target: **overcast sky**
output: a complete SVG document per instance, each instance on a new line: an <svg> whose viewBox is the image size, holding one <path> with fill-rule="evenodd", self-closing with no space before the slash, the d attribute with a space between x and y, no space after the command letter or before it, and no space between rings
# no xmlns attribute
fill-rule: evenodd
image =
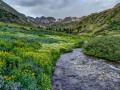
<svg viewBox="0 0 120 90"><path fill-rule="evenodd" d="M63 18L69 16L75 16L79 17L93 13L103 11L103 10L111 8L118 3L120 3L120 0L2 0L4 1L8 4L10 5L18 11L26 15L27 16L39 17L42 16L52 16L56 18Z"/></svg>

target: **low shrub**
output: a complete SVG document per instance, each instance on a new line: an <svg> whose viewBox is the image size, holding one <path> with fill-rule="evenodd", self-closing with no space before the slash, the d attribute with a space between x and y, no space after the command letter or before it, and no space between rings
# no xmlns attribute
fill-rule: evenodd
<svg viewBox="0 0 120 90"><path fill-rule="evenodd" d="M82 40L77 43L75 45L76 48L81 48L83 45L85 41L83 40Z"/></svg>
<svg viewBox="0 0 120 90"><path fill-rule="evenodd" d="M97 57L102 58L113 61L120 61L120 37L116 36L110 36L112 37L108 36L104 36L106 37L98 37L94 39L89 40L89 42L85 44L84 43L83 49L84 53L90 55Z"/></svg>

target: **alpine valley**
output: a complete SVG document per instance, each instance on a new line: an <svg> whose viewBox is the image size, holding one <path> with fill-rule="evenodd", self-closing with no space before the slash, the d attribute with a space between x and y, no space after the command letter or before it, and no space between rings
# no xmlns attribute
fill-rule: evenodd
<svg viewBox="0 0 120 90"><path fill-rule="evenodd" d="M7 4L2 0L0 0L0 90L120 90L120 2L112 8L98 13L93 13L87 16L79 17L66 17L63 19L57 19L53 17L44 17L46 16L36 17L26 16L20 13L13 8Z"/></svg>

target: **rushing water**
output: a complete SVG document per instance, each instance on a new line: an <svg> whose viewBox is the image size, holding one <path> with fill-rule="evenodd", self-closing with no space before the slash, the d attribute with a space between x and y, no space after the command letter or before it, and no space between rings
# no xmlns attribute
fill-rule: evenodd
<svg viewBox="0 0 120 90"><path fill-rule="evenodd" d="M72 52L61 55L60 59L57 61L55 70L53 76L52 81L53 79L53 90L120 90L120 64L114 64L104 61L106 60L98 59L84 55L82 51L82 49L74 49Z"/></svg>

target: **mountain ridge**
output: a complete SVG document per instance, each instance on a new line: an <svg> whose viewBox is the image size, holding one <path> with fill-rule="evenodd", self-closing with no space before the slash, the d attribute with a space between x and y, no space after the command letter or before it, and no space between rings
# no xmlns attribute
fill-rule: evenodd
<svg viewBox="0 0 120 90"><path fill-rule="evenodd" d="M4 10L11 13L16 15L23 19L26 19L26 16L25 15L20 13L16 10L7 4L2 0L0 0L0 9Z"/></svg>
<svg viewBox="0 0 120 90"><path fill-rule="evenodd" d="M25 15L20 13L13 8L7 4L2 0L0 0L0 12L1 10L0 14L1 13L0 17L0 21L12 23L26 24L25 23L33 25L37 27L44 28L51 26L65 24L65 25L68 24L68 25L74 23L75 23L75 24L79 22L80 18L74 17L66 17L63 19L56 19L53 17L47 17L43 16L34 18L35 17L25 16Z"/></svg>
<svg viewBox="0 0 120 90"><path fill-rule="evenodd" d="M16 22L20 24L20 23L24 24L25 23L36 26L36 27L40 27L45 28L48 30L52 30L57 31L68 33L75 34L81 34L79 35L87 34L89 35L94 34L98 34L106 30L102 30L106 28L110 26L112 26L110 25L114 23L112 22L118 22L119 24L120 18L120 3L116 5L112 8L98 13L92 13L91 15L80 17L82 18L72 17L66 17L63 19L56 19L53 17L44 17L46 16L38 17L34 18L29 16L27 17L23 14L20 13L7 4L2 0L0 0L0 9L1 13L0 17L0 21L7 22L9 22L16 23ZM119 28L119 25L116 26ZM104 34L106 34L105 31Z"/></svg>
<svg viewBox="0 0 120 90"><path fill-rule="evenodd" d="M116 5L112 8L98 13L94 13L90 15L89 15L86 17L75 26L72 27L75 28L77 30L78 30L79 33L84 33L84 32L88 34L90 33L91 34L97 34L95 33L99 34L99 32L104 32L104 34L107 34L107 32L105 33L103 29L107 29L105 30L110 29L112 29L112 27L115 28L115 25L110 25L114 23L115 23L119 24L120 20L120 3ZM120 28L118 24L117 26L119 28Z"/></svg>
<svg viewBox="0 0 120 90"><path fill-rule="evenodd" d="M104 34L105 35L110 34L113 30L117 29L118 31L115 32L118 33L119 30L118 29L120 29L120 3L116 5L113 8L105 10L101 12L97 13L93 13L87 16L85 16L81 17L81 20L79 22L72 25L62 25L52 26L48 28L48 30L52 30L62 32L73 34L84 35L90 36L93 35L100 35Z"/></svg>
<svg viewBox="0 0 120 90"><path fill-rule="evenodd" d="M57 25L58 26L62 24L65 24L70 23L68 24L74 23L78 23L81 19L82 18L72 17L66 17L63 19L57 19L53 17L47 17L43 16L34 18L29 16L27 17L29 21L30 22L31 22L39 26L40 27L47 28L45 27L56 26Z"/></svg>

